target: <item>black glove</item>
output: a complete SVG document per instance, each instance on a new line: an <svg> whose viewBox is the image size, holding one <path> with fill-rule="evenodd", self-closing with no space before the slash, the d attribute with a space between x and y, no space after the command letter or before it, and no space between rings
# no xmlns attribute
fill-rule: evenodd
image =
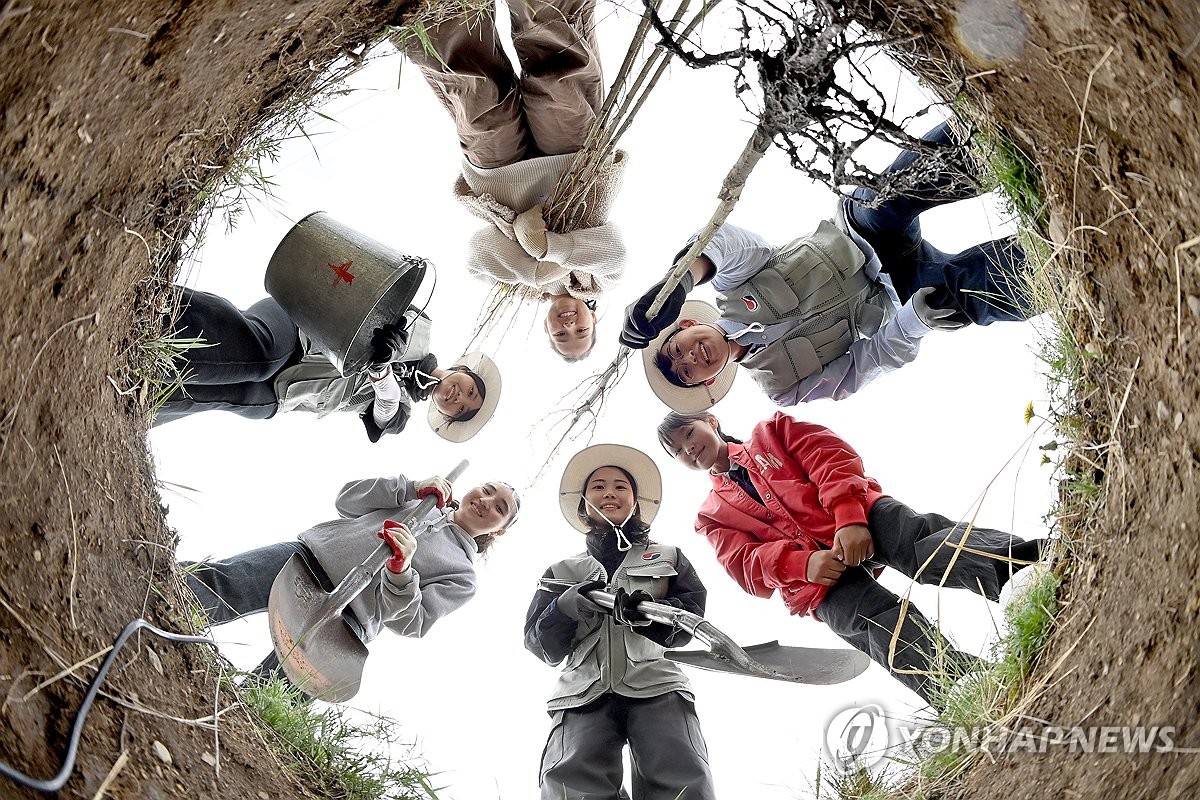
<svg viewBox="0 0 1200 800"><path fill-rule="evenodd" d="M653 320L646 320L647 312L658 294L667 281L666 277L659 281L638 300L627 307L623 327L619 337L620 343L634 349L643 349L649 346L650 342L676 322L680 314L687 295L694 286L694 279L690 270L684 273L680 281L672 291Z"/></svg>
<svg viewBox="0 0 1200 800"><path fill-rule="evenodd" d="M368 368L377 371L391 363L398 355L403 353L407 346L409 335L402 322L398 323L391 323L375 328L372 334L370 358L368 364Z"/></svg>
<svg viewBox="0 0 1200 800"><path fill-rule="evenodd" d="M633 627L640 627L650 625L652 621L636 609L641 601L653 601L653 597L647 592L639 589L629 594L624 588L617 588L614 597L614 605L612 613L614 619L618 624Z"/></svg>
<svg viewBox="0 0 1200 800"><path fill-rule="evenodd" d="M557 608L567 616L577 621L587 621L606 611L587 597L585 592L605 589L606 583L602 580L596 580L574 585L562 593L557 599Z"/></svg>
<svg viewBox="0 0 1200 800"><path fill-rule="evenodd" d="M400 382L411 398L416 401L426 401L439 381L432 378L432 374L438 363L435 354L427 354L419 363L407 365L400 378ZM420 377L416 373L421 373Z"/></svg>

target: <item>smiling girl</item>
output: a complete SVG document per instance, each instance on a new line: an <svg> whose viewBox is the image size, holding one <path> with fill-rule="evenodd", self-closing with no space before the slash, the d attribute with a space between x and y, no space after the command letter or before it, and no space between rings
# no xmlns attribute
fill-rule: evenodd
<svg viewBox="0 0 1200 800"><path fill-rule="evenodd" d="M544 578L575 583L560 595L543 590L537 592L526 615L525 646L551 666L567 661L548 706L554 723L544 752L540 775L542 800L615 800L622 796L623 746L630 746L633 800L711 800L714 796L707 755L688 680L677 665L663 656L665 648L682 646L692 638L685 631L649 621L635 609L642 600L651 600L703 615L707 591L680 550L650 541L649 530L661 500L661 479L652 459L634 448L610 444L589 447L573 456L560 481L560 507L570 526L586 535L586 551L547 568ZM615 594L615 606L610 614L588 599L587 593L598 588Z"/></svg>

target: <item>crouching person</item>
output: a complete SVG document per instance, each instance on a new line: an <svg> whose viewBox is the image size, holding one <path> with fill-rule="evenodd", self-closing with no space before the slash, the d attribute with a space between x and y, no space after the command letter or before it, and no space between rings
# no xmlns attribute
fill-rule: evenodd
<svg viewBox="0 0 1200 800"><path fill-rule="evenodd" d="M815 616L932 705L939 704L939 679L955 678L979 660L951 647L913 604L903 609L899 597L875 580L882 567L891 567L921 583L969 590L995 601L1014 570L1040 559L1043 540L1024 540L1000 531L966 527L938 514L921 514L885 494L875 480L866 476L860 459L852 447L823 426L800 422L780 412L755 426L748 443L726 435L712 414L669 414L658 428L659 441L671 456L691 469L709 471L712 489L698 513L694 526L707 538L728 574L749 594L770 598L777 590L792 614Z"/></svg>
<svg viewBox="0 0 1200 800"><path fill-rule="evenodd" d="M321 523L300 534L299 540L274 544L220 560L184 562L186 583L195 593L210 624L217 625L267 610L271 588L276 576L294 553L300 555L326 591L330 591L377 548L382 537L392 547L393 555L373 581L342 613L347 624L364 643L372 640L385 628L401 636L423 637L437 620L470 601L476 590L475 558L506 532L517 516L521 500L510 485L497 481L469 489L457 503L451 500L452 487L440 476L416 482L402 476L354 481L343 486L334 503L341 519ZM387 522L405 515L427 494L436 495L439 504L422 519L412 521L408 527ZM254 671L264 678L280 667L274 651Z"/></svg>

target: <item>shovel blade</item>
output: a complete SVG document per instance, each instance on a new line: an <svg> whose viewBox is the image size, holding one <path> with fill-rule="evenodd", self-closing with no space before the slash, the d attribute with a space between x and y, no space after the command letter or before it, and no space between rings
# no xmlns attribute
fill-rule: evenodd
<svg viewBox="0 0 1200 800"><path fill-rule="evenodd" d="M862 673L870 665L870 659L864 654L854 649L834 649L782 646L775 641L742 648L754 668L750 669L730 658L713 652L694 650L667 650L666 655L670 660L704 669L813 685L830 685L848 681Z"/></svg>
<svg viewBox="0 0 1200 800"><path fill-rule="evenodd" d="M293 555L273 582L268 605L268 613L273 644L283 670L292 683L313 697L332 703L348 701L358 693L368 650L341 618L340 611L330 604L331 595L325 591L299 554Z"/></svg>

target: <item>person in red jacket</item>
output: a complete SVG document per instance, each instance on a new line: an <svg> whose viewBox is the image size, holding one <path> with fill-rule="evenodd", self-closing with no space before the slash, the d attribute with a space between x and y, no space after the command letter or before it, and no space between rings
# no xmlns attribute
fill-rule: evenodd
<svg viewBox="0 0 1200 800"><path fill-rule="evenodd" d="M698 513L695 526L707 538L724 568L747 593L766 598L778 591L792 614L815 616L932 705L938 705L939 685L969 669L978 659L951 647L914 605L902 610L900 598L875 580L882 566L892 567L921 583L968 589L995 601L1014 568L1039 560L1043 540L1026 540L995 530L970 527L936 514L920 514L884 493L877 481L865 475L862 462L853 448L827 428L779 413L756 425L747 443L726 435L713 415L670 413L658 427L659 442L671 456L691 469L709 471L713 487Z"/></svg>

